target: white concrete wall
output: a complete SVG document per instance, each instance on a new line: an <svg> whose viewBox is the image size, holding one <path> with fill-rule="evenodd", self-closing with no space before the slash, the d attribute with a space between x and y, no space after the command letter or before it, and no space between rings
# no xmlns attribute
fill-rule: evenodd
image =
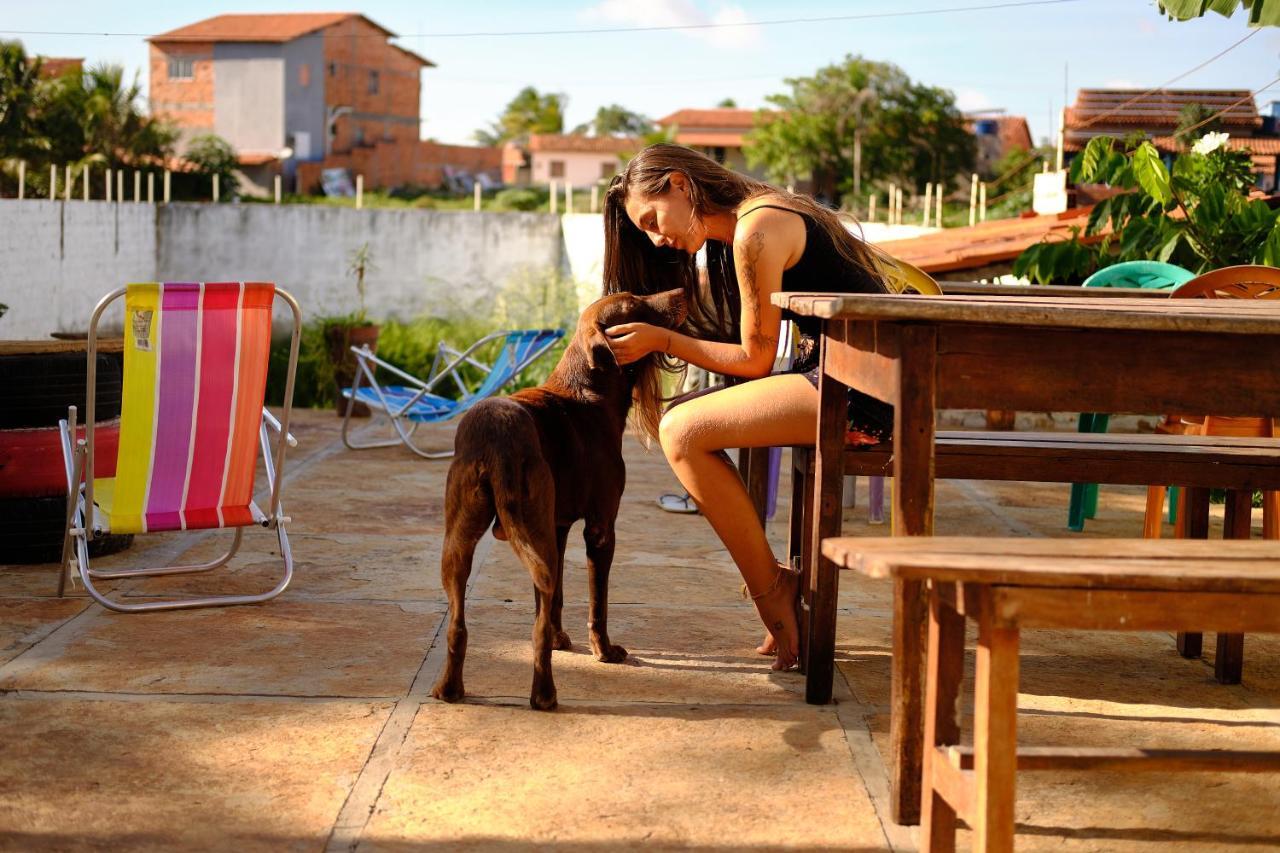
<svg viewBox="0 0 1280 853"><path fill-rule="evenodd" d="M103 295L129 282L155 280L156 238L155 206L129 203L38 201L4 199L0 201L0 302L9 305L9 311L0 320L0 339L47 339L52 331L86 330L92 309Z"/></svg>
<svg viewBox="0 0 1280 853"><path fill-rule="evenodd" d="M572 321L576 305L558 217L535 213L473 213L422 211L357 210L309 206L175 204L165 205L0 200L0 301L11 308L0 320L0 339L47 338L51 332L86 330L92 308L104 294L131 281L178 280L268 280L294 293L308 317L351 312L359 307L353 278L348 271L350 253L367 241L374 266L366 276L367 310L373 318L468 314L534 324Z"/></svg>

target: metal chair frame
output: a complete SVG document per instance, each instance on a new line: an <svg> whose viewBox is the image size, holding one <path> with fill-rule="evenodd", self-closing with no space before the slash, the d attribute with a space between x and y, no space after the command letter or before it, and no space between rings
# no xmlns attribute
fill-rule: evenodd
<svg viewBox="0 0 1280 853"><path fill-rule="evenodd" d="M423 380L377 357L367 346L351 347L351 352L355 355L357 368L352 387L342 391L347 400L342 429L342 440L348 448L357 450L392 446L403 444L418 456L429 459L442 459L454 456L453 449L433 451L421 447L412 440L420 423L446 421L464 411L479 400L458 372L465 364L474 367L489 375L493 368L474 358L473 354L491 341L509 336L510 331L500 331L484 336L461 352L442 342L439 346L427 379ZM367 399L360 401L382 413L390 422L397 437L359 442L353 439L350 432L352 414L362 382L369 386L377 398L377 402ZM428 420L413 417L412 408L447 378L451 379L464 396L457 404L439 417ZM379 368L399 377L417 389L411 398L402 404L393 403L377 380L376 372ZM510 381L560 340L558 335L532 351L510 369Z"/></svg>
<svg viewBox="0 0 1280 853"><path fill-rule="evenodd" d="M281 499L286 448L298 444L288 431L302 323L301 310L294 296L277 287L274 291L291 308L293 324L282 414L279 420L264 408L258 435L270 494L269 511L265 514L251 501L251 509L261 527L276 530L284 564L284 574L275 586L264 593L212 596L133 603L126 603L110 598L93 584L97 580L204 572L226 565L238 551L242 541L244 527L235 527L231 547L221 556L207 563L104 571L90 568L88 545L98 533L110 532L95 522L93 494L95 437L96 355L98 324L107 306L127 293L127 288L119 288L102 299L93 311L88 332L85 437L77 439L77 407L69 407L68 418L59 422L67 479L68 495L63 553L59 574L58 596L64 596L68 579L78 576L91 598L116 612L142 612L259 603L274 598L286 589L293 575L293 558L286 531L290 518L284 513ZM268 428L277 434L276 450L273 454Z"/></svg>

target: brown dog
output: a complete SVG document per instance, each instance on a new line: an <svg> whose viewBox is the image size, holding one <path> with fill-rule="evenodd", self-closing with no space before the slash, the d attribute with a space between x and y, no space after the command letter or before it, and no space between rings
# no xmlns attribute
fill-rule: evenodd
<svg viewBox="0 0 1280 853"><path fill-rule="evenodd" d="M570 526L582 519L590 585L589 635L595 658L612 664L626 660L627 650L610 642L607 630L607 588L615 541L614 525L625 483L622 442L633 393L642 372L655 370L652 356L625 368L617 365L603 329L626 322L644 322L673 329L684 321L687 305L680 289L654 295L613 294L595 302L580 315L576 332L557 367L542 386L479 402L460 421L446 487L446 530L442 558L442 581L450 602L447 663L432 695L450 703L465 696L462 673L467 641L463 603L476 545L492 524L496 536L508 541L533 578L535 590L534 673L530 704L534 709L551 710L558 704L551 668L551 650L569 648L571 642L561 627L563 556Z"/></svg>

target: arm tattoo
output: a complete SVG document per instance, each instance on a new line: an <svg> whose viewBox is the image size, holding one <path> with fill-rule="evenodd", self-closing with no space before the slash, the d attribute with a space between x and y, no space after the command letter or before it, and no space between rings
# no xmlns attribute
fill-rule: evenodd
<svg viewBox="0 0 1280 853"><path fill-rule="evenodd" d="M743 251L742 265L738 269L744 292L742 308L753 317L755 329L751 336L751 343L763 350L772 351L777 347L777 340L765 334L761 326L762 318L759 287L757 281L757 265L764 247L764 235L757 231L747 237Z"/></svg>

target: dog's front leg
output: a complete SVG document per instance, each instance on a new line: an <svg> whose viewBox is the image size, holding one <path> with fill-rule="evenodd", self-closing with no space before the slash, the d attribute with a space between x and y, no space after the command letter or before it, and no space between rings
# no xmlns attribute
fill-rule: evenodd
<svg viewBox="0 0 1280 853"><path fill-rule="evenodd" d="M608 580L615 547L615 535L612 523L593 523L589 521L584 532L585 547L588 565L590 604L589 627L590 644L598 661L618 664L628 658L626 649L610 642L607 625L608 595Z"/></svg>

